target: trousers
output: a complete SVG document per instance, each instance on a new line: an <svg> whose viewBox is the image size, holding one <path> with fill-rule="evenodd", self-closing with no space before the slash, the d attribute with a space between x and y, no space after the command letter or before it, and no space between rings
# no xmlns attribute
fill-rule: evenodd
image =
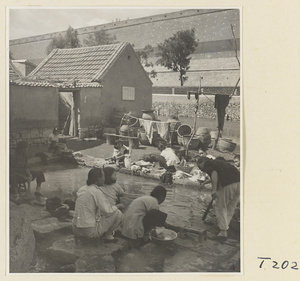
<svg viewBox="0 0 300 281"><path fill-rule="evenodd" d="M218 227L222 230L227 230L229 229L229 225L235 211L237 205L240 199L240 184L239 182L237 183L233 183L229 185L223 187L219 187L218 192L217 190L218 197L215 202L215 203L214 207L218 224Z"/></svg>

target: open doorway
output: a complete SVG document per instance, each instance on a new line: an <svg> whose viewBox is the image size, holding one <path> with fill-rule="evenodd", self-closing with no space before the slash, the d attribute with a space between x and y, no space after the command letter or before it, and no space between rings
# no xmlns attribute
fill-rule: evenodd
<svg viewBox="0 0 300 281"><path fill-rule="evenodd" d="M80 92L78 91L66 91L64 92L59 92L59 126L63 135L68 136L72 136L77 137L79 136L80 126Z"/></svg>

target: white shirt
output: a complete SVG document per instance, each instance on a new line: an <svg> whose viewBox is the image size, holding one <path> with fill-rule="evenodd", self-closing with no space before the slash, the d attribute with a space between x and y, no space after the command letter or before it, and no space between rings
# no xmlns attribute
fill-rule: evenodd
<svg viewBox="0 0 300 281"><path fill-rule="evenodd" d="M170 148L166 148L161 152L161 156L163 156L166 160L167 167L168 166L173 166L171 165L179 164L180 162L179 158L176 155L174 151Z"/></svg>
<svg viewBox="0 0 300 281"><path fill-rule="evenodd" d="M98 189L96 185L92 185L88 186L87 185L80 188L77 193L77 198L75 206L74 218L73 223L79 228L94 227L99 215L100 221L102 217L110 217L114 212L118 210L117 206L112 206L102 191Z"/></svg>

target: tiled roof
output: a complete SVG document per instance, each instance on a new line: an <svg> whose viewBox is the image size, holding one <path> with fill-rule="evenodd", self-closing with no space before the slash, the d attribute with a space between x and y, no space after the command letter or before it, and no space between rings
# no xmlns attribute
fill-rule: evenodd
<svg viewBox="0 0 300 281"><path fill-rule="evenodd" d="M75 78L80 83L88 83L100 80L105 73L110 67L121 52L130 43L121 43L119 44L103 45L90 47L67 49L54 49L38 66L34 71L30 73L28 77L37 77L41 79L51 80L68 81Z"/></svg>
<svg viewBox="0 0 300 281"><path fill-rule="evenodd" d="M19 70L15 67L11 60L9 60L9 79L10 81L23 77L23 76Z"/></svg>
<svg viewBox="0 0 300 281"><path fill-rule="evenodd" d="M40 87L53 87L61 89L70 89L92 87L92 88L101 87L101 85L100 84L96 82L88 83L79 83L73 84L75 83L70 83L64 82L66 83L61 83L46 81L37 81L29 80L20 79L12 81L11 80L11 84L14 84L20 86Z"/></svg>

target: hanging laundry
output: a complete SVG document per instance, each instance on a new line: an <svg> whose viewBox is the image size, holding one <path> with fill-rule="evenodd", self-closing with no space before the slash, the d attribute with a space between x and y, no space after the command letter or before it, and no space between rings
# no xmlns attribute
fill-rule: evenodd
<svg viewBox="0 0 300 281"><path fill-rule="evenodd" d="M152 143L153 138L154 126L155 122L151 120L139 119L140 123L140 125L144 128L148 138L149 142Z"/></svg>
<svg viewBox="0 0 300 281"><path fill-rule="evenodd" d="M226 107L228 106L229 102L229 96L227 95L215 95L215 107L217 110L217 115L218 129L223 132L225 114Z"/></svg>
<svg viewBox="0 0 300 281"><path fill-rule="evenodd" d="M170 133L169 127L169 123L165 122L156 122L156 125L158 133L162 139L163 139L168 142L169 141Z"/></svg>

